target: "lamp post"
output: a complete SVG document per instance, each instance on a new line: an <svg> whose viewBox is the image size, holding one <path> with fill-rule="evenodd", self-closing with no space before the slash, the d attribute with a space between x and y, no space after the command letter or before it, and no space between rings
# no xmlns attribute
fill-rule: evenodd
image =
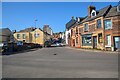
<svg viewBox="0 0 120 80"><path fill-rule="evenodd" d="M36 29L35 31L35 35L34 33L35 39L35 45L36 43ZM35 30L36 28L36 23L38 20L36 18L35 23Z"/></svg>

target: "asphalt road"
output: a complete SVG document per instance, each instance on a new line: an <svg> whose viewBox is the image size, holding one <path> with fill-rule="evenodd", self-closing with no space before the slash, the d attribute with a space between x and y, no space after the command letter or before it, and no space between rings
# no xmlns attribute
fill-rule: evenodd
<svg viewBox="0 0 120 80"><path fill-rule="evenodd" d="M97 52L87 51L75 49L70 48L66 47L56 47L52 48L45 48L28 51L21 53L10 55L4 55L2 58L2 77L5 78L117 78L118 76L118 54L110 53Z"/></svg>

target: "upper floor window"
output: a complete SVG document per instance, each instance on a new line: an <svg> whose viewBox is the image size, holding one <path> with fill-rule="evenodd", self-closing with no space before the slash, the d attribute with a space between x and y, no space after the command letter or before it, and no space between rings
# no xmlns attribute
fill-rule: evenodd
<svg viewBox="0 0 120 80"><path fill-rule="evenodd" d="M84 31L87 32L88 30L88 24L84 24Z"/></svg>
<svg viewBox="0 0 120 80"><path fill-rule="evenodd" d="M76 27L76 34L78 34L78 27Z"/></svg>
<svg viewBox="0 0 120 80"><path fill-rule="evenodd" d="M111 29L112 28L111 24L111 20L106 20L104 21L105 29Z"/></svg>
<svg viewBox="0 0 120 80"><path fill-rule="evenodd" d="M101 28L102 27L101 24L101 19L100 19L98 20L97 21L97 28Z"/></svg>
<svg viewBox="0 0 120 80"><path fill-rule="evenodd" d="M117 11L120 12L120 3L117 7Z"/></svg>
<svg viewBox="0 0 120 80"><path fill-rule="evenodd" d="M26 37L26 34L23 34L23 39L27 38Z"/></svg>
<svg viewBox="0 0 120 80"><path fill-rule="evenodd" d="M91 15L92 17L96 16L96 11L94 10L92 10Z"/></svg>
<svg viewBox="0 0 120 80"><path fill-rule="evenodd" d="M17 39L20 39L20 34L17 34Z"/></svg>

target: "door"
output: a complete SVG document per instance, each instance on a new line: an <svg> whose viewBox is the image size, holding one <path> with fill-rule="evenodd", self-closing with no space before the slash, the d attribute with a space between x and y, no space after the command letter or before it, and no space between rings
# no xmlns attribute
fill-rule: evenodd
<svg viewBox="0 0 120 80"><path fill-rule="evenodd" d="M120 49L120 37L114 37L114 44L115 46L114 45L115 50Z"/></svg>
<svg viewBox="0 0 120 80"><path fill-rule="evenodd" d="M97 36L94 36L93 39L93 48L97 48Z"/></svg>

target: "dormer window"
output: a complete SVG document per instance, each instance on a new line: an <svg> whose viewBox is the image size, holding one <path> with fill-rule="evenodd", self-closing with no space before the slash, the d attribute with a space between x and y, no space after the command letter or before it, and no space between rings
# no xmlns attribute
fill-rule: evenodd
<svg viewBox="0 0 120 80"><path fill-rule="evenodd" d="M92 17L96 16L96 11L94 10L92 10L91 15Z"/></svg>
<svg viewBox="0 0 120 80"><path fill-rule="evenodd" d="M120 12L120 3L117 7L117 11Z"/></svg>

